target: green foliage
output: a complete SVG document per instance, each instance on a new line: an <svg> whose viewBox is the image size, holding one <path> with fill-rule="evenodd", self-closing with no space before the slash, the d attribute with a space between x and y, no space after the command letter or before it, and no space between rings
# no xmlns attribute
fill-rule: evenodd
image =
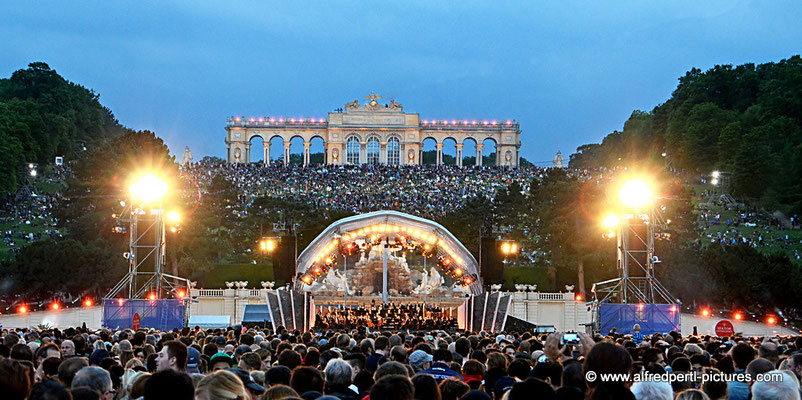
<svg viewBox="0 0 802 400"><path fill-rule="evenodd" d="M799 312L793 309L802 297L802 277L799 273L799 266L793 264L785 254L762 254L750 246L728 246L715 245L702 248L690 246L668 253L664 259L665 268L658 269L658 278L677 296L687 304L702 304L731 309L743 309L769 311L780 309L790 314Z"/></svg>
<svg viewBox="0 0 802 400"><path fill-rule="evenodd" d="M553 292L558 290L548 272L546 268L522 267L508 266L504 268L502 290L514 290L514 284L536 284L538 290L545 292Z"/></svg>
<svg viewBox="0 0 802 400"><path fill-rule="evenodd" d="M742 199L793 214L802 212L802 99L802 58L795 56L776 63L716 66L705 72L694 68L679 80L679 84L669 100L649 112L635 111L625 124L623 131L610 133L601 143L581 146L571 156L570 167L587 168L667 164L691 173L706 175L716 168L730 173L733 193Z"/></svg>
<svg viewBox="0 0 802 400"><path fill-rule="evenodd" d="M215 265L209 270L202 274L190 276L190 279L197 280L199 288L225 288L225 282L240 281L248 281L250 287L260 288L260 281L274 281L274 276L272 263L268 263L262 264L239 264ZM284 282L277 282L277 285L282 285Z"/></svg>
<svg viewBox="0 0 802 400"><path fill-rule="evenodd" d="M20 294L30 298L45 298L57 291L68 293L88 293L94 296L103 295L110 285L118 280L125 274L127 267L119 253L115 252L99 241L85 242L70 239L58 241L46 240L28 245L13 261L0 264L0 274L6 278L0 289L0 294L5 295Z"/></svg>
<svg viewBox="0 0 802 400"><path fill-rule="evenodd" d="M124 130L109 110L101 106L95 93L79 85L69 82L60 76L45 63L30 63L28 69L15 71L9 79L0 79L0 192L15 191L20 183L19 178L24 162L34 162L44 165L52 162L54 156L61 155L73 160L82 152L84 146L92 146L109 138L119 136Z"/></svg>

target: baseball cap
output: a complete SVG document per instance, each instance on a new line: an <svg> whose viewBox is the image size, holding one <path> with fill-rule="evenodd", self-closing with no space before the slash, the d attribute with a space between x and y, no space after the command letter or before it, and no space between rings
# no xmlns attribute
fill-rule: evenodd
<svg viewBox="0 0 802 400"><path fill-rule="evenodd" d="M512 387L516 382L514 378L507 376L505 376L498 379L495 384L493 391L494 397L499 399L503 397L504 393L508 390L512 388Z"/></svg>
<svg viewBox="0 0 802 400"><path fill-rule="evenodd" d="M409 357L410 364L414 367L418 369L422 368L423 364L427 362L431 362L433 360L433 356L429 354L422 350L415 350Z"/></svg>
<svg viewBox="0 0 802 400"><path fill-rule="evenodd" d="M235 374L241 380L245 387L249 389L258 394L264 393L266 390L266 388L256 383L248 372L237 368L228 368L226 370Z"/></svg>
<svg viewBox="0 0 802 400"><path fill-rule="evenodd" d="M186 366L188 370L197 370L199 364L200 352L196 349L190 346L187 350L187 359Z"/></svg>
<svg viewBox="0 0 802 400"><path fill-rule="evenodd" d="M215 363L224 361L228 363L230 366L233 365L233 358L227 354L225 353L220 352L215 354L210 358L209 364L210 368L215 364Z"/></svg>

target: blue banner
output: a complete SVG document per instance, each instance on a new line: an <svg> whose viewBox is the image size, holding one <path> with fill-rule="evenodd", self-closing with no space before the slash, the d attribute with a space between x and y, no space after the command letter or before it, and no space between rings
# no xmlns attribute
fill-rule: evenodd
<svg viewBox="0 0 802 400"><path fill-rule="evenodd" d="M184 307L183 300L173 299L160 299L156 300L140 299L104 299L103 304L104 308L103 321L103 326L112 329L134 329L134 321L138 319L138 327L144 329L171 330L175 328L181 329L184 325Z"/></svg>
<svg viewBox="0 0 802 400"><path fill-rule="evenodd" d="M633 327L636 323L641 326L641 335L651 335L655 333L666 334L671 331L680 331L680 313L678 305L664 304L602 304L599 311L601 326L601 334L606 335L614 328L618 334L634 334Z"/></svg>

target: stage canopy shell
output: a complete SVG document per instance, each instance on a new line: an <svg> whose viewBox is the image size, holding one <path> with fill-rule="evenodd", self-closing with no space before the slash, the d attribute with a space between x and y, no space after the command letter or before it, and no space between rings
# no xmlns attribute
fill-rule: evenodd
<svg viewBox="0 0 802 400"><path fill-rule="evenodd" d="M477 277L467 287L474 296L483 292L478 262L459 240L443 226L433 221L408 214L395 211L377 211L344 218L333 223L314 239L298 257L296 264L295 290L304 290L306 285L298 278L305 273L324 257L338 252L337 243L346 235L352 235L361 230L369 230L376 229L377 234L388 233L394 228L405 229L413 234L417 240L436 242L439 255L447 256L468 275Z"/></svg>

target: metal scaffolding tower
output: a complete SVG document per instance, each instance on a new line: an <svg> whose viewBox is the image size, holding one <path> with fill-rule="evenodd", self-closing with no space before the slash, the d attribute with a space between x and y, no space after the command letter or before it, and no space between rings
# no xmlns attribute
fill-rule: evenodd
<svg viewBox="0 0 802 400"><path fill-rule="evenodd" d="M117 296L125 290L129 299L144 298L152 295L159 299L171 293L176 293L180 289L184 289L184 295L189 294L189 280L164 273L166 244L165 229L165 211L160 207L135 206L133 200L121 213L117 221L123 223L128 222L129 244L129 250L122 255L128 260L129 270L125 277L112 288L105 297L110 299Z"/></svg>
<svg viewBox="0 0 802 400"><path fill-rule="evenodd" d="M653 206L645 213L623 214L617 230L617 264L618 278L595 283L591 291L600 303L612 302L624 304L633 303L656 304L679 304L679 300L672 296L670 292L659 282L655 275L655 265L661 262L655 253L655 238L667 236L659 232L665 229L667 223Z"/></svg>

